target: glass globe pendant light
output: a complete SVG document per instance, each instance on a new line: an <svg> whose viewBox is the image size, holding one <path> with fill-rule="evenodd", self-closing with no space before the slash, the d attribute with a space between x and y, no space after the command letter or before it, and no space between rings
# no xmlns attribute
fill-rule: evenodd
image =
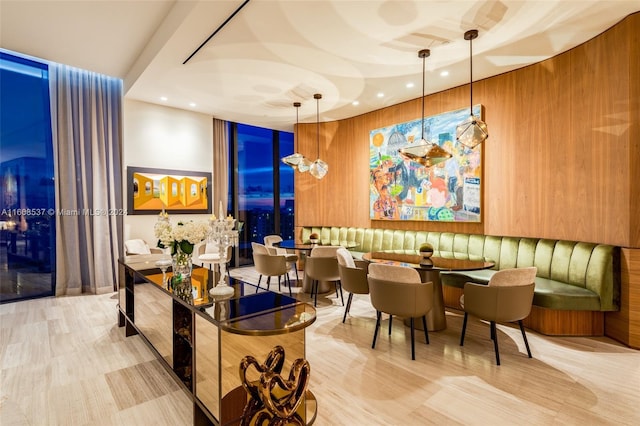
<svg viewBox="0 0 640 426"><path fill-rule="evenodd" d="M418 163L425 167L430 167L448 160L452 155L438 145L425 139L424 132L425 110L425 68L426 58L430 56L430 49L423 49L418 52L418 56L423 59L422 86L422 110L421 133L421 138L417 144L401 148L398 151L402 157Z"/></svg>
<svg viewBox="0 0 640 426"><path fill-rule="evenodd" d="M326 175L328 171L328 164L324 161L320 159L319 154L320 135L319 124L319 101L322 97L322 94L314 94L314 99L316 99L317 105L317 150L318 156L317 160L312 163L309 169L309 173L313 176L318 179L322 179Z"/></svg>
<svg viewBox="0 0 640 426"><path fill-rule="evenodd" d="M301 154L297 152L297 137L294 130L294 153L290 155L283 157L281 160L283 163L288 165L294 169L299 171L304 172L308 171L311 163L308 159ZM298 114L301 103L299 102L294 102L293 105L296 109L296 130L299 123L299 116Z"/></svg>
<svg viewBox="0 0 640 426"><path fill-rule="evenodd" d="M486 123L473 114L473 87L472 44L472 40L478 37L478 30L474 29L473 30L469 30L464 33L464 39L469 40L470 50L470 116L456 127L456 138L460 143L469 148L472 149L487 139L489 135Z"/></svg>

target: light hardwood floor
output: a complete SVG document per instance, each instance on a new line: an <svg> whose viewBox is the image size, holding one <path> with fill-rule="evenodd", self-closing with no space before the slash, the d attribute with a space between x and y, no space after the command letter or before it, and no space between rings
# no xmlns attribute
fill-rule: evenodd
<svg viewBox="0 0 640 426"><path fill-rule="evenodd" d="M317 425L419 425L430 424L525 425L570 424L640 424L640 353L606 338L570 338L546 337L529 331L528 335L534 359L527 359L518 328L501 325L498 332L502 365L496 367L487 324L471 318L464 347L459 346L461 314L447 311L447 330L430 333L431 343L425 346L423 334L416 333L416 361L410 360L409 329L396 320L389 338L385 319L375 351L370 348L376 316L366 296L356 296L347 323L341 324L343 309L333 292L319 297L318 319L307 331L307 356L312 368L310 388L319 401ZM110 295L50 298L0 305L0 422L1 426L28 425L187 425L192 424L192 406L188 396L164 369L138 335L124 338L124 329L117 326L115 293ZM231 274L252 282L257 278L252 268L238 268ZM301 300L308 300L308 294L299 294Z"/></svg>

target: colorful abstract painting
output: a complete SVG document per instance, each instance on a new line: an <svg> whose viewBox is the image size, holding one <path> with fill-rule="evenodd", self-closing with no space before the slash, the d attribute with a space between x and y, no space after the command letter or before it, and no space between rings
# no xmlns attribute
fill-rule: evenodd
<svg viewBox="0 0 640 426"><path fill-rule="evenodd" d="M372 130L370 134L370 218L381 220L405 220L463 222L481 222L481 145L472 150L457 142L455 137L457 125L465 120L469 114L469 109L465 108L428 117L424 121L424 133L425 139L437 144L453 155L451 158L437 165L427 168L415 162L402 158L397 150L415 143L421 139L421 119ZM477 105L473 107L474 115L482 118L482 105Z"/></svg>

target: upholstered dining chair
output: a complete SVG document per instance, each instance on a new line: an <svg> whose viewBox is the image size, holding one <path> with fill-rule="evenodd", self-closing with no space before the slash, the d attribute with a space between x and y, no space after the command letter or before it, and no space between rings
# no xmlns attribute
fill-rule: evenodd
<svg viewBox="0 0 640 426"><path fill-rule="evenodd" d="M263 276L267 276L267 290L269 289L271 277L276 276L278 277L278 290L281 291L281 277L284 277L285 284L288 284L290 297L292 294L291 285L288 274L288 267L285 256L275 254L271 254L271 251L263 245L252 241L252 243L254 266L257 272L260 274L256 290L256 294L260 287L260 283Z"/></svg>
<svg viewBox="0 0 640 426"><path fill-rule="evenodd" d="M335 282L336 294L337 298L340 291L340 296L343 306L344 302L339 272L336 251L341 247L329 246L317 246L312 249L305 262L305 274L311 281L311 296L314 300L314 306L317 306L317 296L320 281L331 281Z"/></svg>
<svg viewBox="0 0 640 426"><path fill-rule="evenodd" d="M299 280L297 265L297 262L299 259L295 252L291 252L286 249L277 247L273 245L284 240L278 235L268 235L264 237L264 245L275 250L276 254L285 256L288 264L294 269L296 277L296 282L300 281Z"/></svg>
<svg viewBox="0 0 640 426"><path fill-rule="evenodd" d="M426 321L426 316L433 307L433 282L422 283L418 272L414 268L378 263L371 263L368 269L368 280L371 302L377 313L377 318L372 345L374 349L380 325L382 312L389 314L389 336L391 332L392 320L393 315L410 318L412 360L415 360L415 335L414 318L421 318L424 330L426 343L429 344L429 339Z"/></svg>
<svg viewBox="0 0 640 426"><path fill-rule="evenodd" d="M215 254L219 254L219 247L212 243L205 243L198 244L194 249L197 254L195 261L203 267L205 263L209 263L209 268L211 271L214 267L215 263L209 262L204 262L200 260L200 256L204 255ZM229 269L230 271L230 266L231 258L233 254L233 247L229 246L227 249L226 270L227 276L230 282L231 279Z"/></svg>
<svg viewBox="0 0 640 426"><path fill-rule="evenodd" d="M494 344L496 364L500 366L500 361L496 328L496 322L518 322L529 358L532 358L522 320L528 316L531 310L535 284L535 279L537 271L537 267L527 267L501 270L492 275L488 285L469 282L465 283L463 295L460 300L461 305L465 313L461 335L460 346L464 344L467 321L469 314L490 322L490 336Z"/></svg>
<svg viewBox="0 0 640 426"><path fill-rule="evenodd" d="M363 267L358 267L355 262L351 253L346 249L342 247L336 250L341 287L349 293L342 322L344 323L349 312L354 294L369 294L369 288L367 278L367 263L363 262Z"/></svg>

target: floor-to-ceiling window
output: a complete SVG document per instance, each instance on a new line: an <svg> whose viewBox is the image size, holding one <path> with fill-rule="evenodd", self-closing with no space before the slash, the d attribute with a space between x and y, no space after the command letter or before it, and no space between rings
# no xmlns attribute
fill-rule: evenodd
<svg viewBox="0 0 640 426"><path fill-rule="evenodd" d="M294 169L278 160L279 174L279 226L280 224L279 233L284 240L290 239L294 239L295 235L294 210ZM280 153L279 158L294 152L294 137L293 133L287 132L279 132L279 145Z"/></svg>
<svg viewBox="0 0 640 426"><path fill-rule="evenodd" d="M54 295L55 235L55 214L52 146L47 65L36 61L0 51L0 302Z"/></svg>
<svg viewBox="0 0 640 426"><path fill-rule="evenodd" d="M240 241L238 265L252 264L251 242L263 242L264 236L271 234L279 234L285 239L291 239L294 235L294 181L293 170L280 161L281 153L290 153L293 149L293 133L284 132L236 123L229 123L230 147L230 157L229 196L230 204L237 213L238 220L243 223Z"/></svg>

